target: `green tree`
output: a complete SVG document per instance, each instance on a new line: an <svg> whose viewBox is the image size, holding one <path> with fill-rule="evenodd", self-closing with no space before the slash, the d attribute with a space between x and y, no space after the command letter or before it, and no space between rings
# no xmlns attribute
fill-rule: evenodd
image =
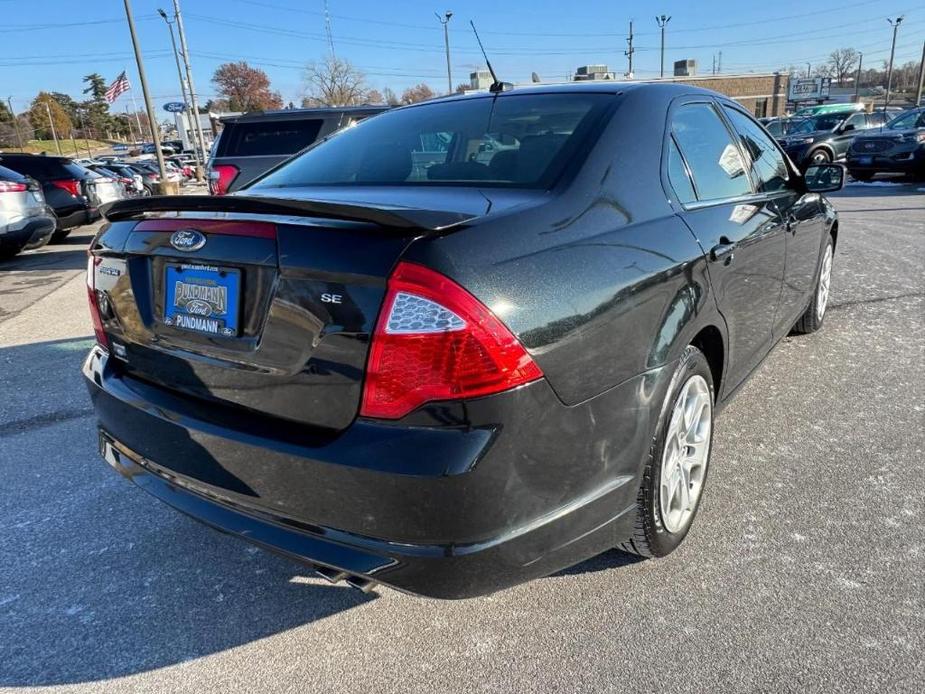
<svg viewBox="0 0 925 694"><path fill-rule="evenodd" d="M0 122L7 122L13 120L12 114L8 107L6 102L0 100Z"/></svg>
<svg viewBox="0 0 925 694"><path fill-rule="evenodd" d="M95 72L85 76L82 81L87 85L83 90L82 94L89 94L92 101L105 102L105 94L107 90L107 85L105 79L98 73Z"/></svg>

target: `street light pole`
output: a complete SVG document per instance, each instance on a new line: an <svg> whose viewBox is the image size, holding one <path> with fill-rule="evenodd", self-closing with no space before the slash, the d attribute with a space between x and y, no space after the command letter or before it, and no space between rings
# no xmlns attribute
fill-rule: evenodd
<svg viewBox="0 0 925 694"><path fill-rule="evenodd" d="M859 102L859 89L861 74L863 58L863 53L858 51L858 64L855 82L855 87L854 102L857 103Z"/></svg>
<svg viewBox="0 0 925 694"><path fill-rule="evenodd" d="M453 89L451 73L451 67L449 43L448 32L448 24L454 13L450 10L446 10L443 18L435 11L435 15L440 23L443 25L444 33L447 71L448 87L448 94L453 94Z"/></svg>
<svg viewBox="0 0 925 694"><path fill-rule="evenodd" d="M131 7L130 0L124 0L124 6L134 51L146 109L152 136L161 184L166 186L167 176L163 153L161 149L161 143L153 106L150 96L140 47L138 43Z"/></svg>
<svg viewBox="0 0 925 694"><path fill-rule="evenodd" d="M18 119L12 104L12 97L10 96L7 101L8 102L9 108L13 121L13 123L19 145L20 150L24 152L24 147L22 138L21 133L19 129Z"/></svg>
<svg viewBox="0 0 925 694"><path fill-rule="evenodd" d="M904 17L900 16L894 20L892 19L887 19L887 20L893 28L892 40L888 72L888 81L883 111L885 112L890 100L893 66L898 28Z"/></svg>
<svg viewBox="0 0 925 694"><path fill-rule="evenodd" d="M180 113L180 119L182 123L185 119L190 124L192 132L193 147L197 173L202 169L202 165L200 148L196 144L196 135L189 112L191 108L181 67L173 29L173 23L169 20L165 10L158 8L158 13L164 20L168 27L177 70L180 84L182 98L186 106L185 111Z"/></svg>
<svg viewBox="0 0 925 694"><path fill-rule="evenodd" d="M205 156L206 145L202 129L189 56L189 52L179 5L179 0L173 0L174 14L177 25L185 67L192 111L194 130L198 137L198 146L201 152L201 156ZM202 167L197 165L197 181L202 182L204 178Z"/></svg>
<svg viewBox="0 0 925 694"><path fill-rule="evenodd" d="M44 103L49 120L50 127L56 147L58 155L62 155L62 151L61 148L54 125L48 101L46 100Z"/></svg>
<svg viewBox="0 0 925 694"><path fill-rule="evenodd" d="M921 105L923 89L923 80L925 80L925 42L923 42L923 47L922 58L920 64L918 85L916 99L916 107Z"/></svg>
<svg viewBox="0 0 925 694"><path fill-rule="evenodd" d="M664 64L665 42L665 25L670 21L671 16L661 15L656 17L656 21L661 31L661 52L660 73L660 77L664 78Z"/></svg>

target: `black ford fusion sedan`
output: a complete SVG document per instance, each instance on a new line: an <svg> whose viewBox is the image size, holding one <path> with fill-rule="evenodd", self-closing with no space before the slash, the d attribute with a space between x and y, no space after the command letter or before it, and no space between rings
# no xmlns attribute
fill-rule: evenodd
<svg viewBox="0 0 925 694"><path fill-rule="evenodd" d="M842 167L828 163L801 174L749 114L719 94L681 85L585 84L528 88L442 99L387 112L315 144L233 195L132 199L111 204L88 261L89 300L97 342L83 368L98 417L100 453L119 472L178 510L223 531L302 561L327 578L367 589L379 583L421 595L452 598L480 595L547 574L614 547L651 558L668 554L683 541L696 515L708 473L715 414L785 334L818 330L825 316L838 226L835 211L819 193L842 186Z"/></svg>

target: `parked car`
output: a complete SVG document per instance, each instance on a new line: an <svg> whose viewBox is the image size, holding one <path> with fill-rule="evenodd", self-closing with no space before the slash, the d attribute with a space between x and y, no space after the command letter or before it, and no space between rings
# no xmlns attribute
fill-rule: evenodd
<svg viewBox="0 0 925 694"><path fill-rule="evenodd" d="M802 169L815 165L843 160L857 133L885 124L887 117L883 112L878 111L873 113L859 112L846 115L842 113L818 115L807 118L793 127L788 135L778 139L791 159Z"/></svg>
<svg viewBox="0 0 925 694"><path fill-rule="evenodd" d="M105 167L120 176L130 195L147 195L142 174L136 169L129 165L118 161L113 160L106 163Z"/></svg>
<svg viewBox="0 0 925 694"><path fill-rule="evenodd" d="M715 414L784 335L819 330L826 314L838 219L822 194L843 185L843 166L822 164L802 175L748 112L720 94L683 85L586 82L444 98L384 113L313 147L233 195L152 198L118 202L104 210L110 224L91 246L87 281L97 343L84 362L84 374L98 417L100 452L111 465L152 494L201 521L308 563L324 576L366 589L378 581L414 593L447 598L482 594L553 572L616 546L643 556L664 556L681 544L696 514L709 468ZM424 140L447 141L441 160L419 169L412 164ZM470 158L489 139L510 144L483 163Z"/></svg>
<svg viewBox="0 0 925 694"><path fill-rule="evenodd" d="M835 103L833 104L826 104L804 107L797 110L792 116L796 118L803 118L812 116L827 115L847 115L853 113L862 112L866 110L865 104L857 103Z"/></svg>
<svg viewBox="0 0 925 694"><path fill-rule="evenodd" d="M141 171L143 176L145 185L153 191L153 184L160 182L160 172L156 160L141 160L132 163L133 167ZM177 170L167 167L166 173L168 181L180 184L183 179L182 174Z"/></svg>
<svg viewBox="0 0 925 694"><path fill-rule="evenodd" d="M789 117L768 117L758 119L759 121L772 136L778 139L788 134L800 123L804 120L803 118Z"/></svg>
<svg viewBox="0 0 925 694"><path fill-rule="evenodd" d="M9 258L24 250L40 247L48 242L55 230L55 217L46 204L40 184L36 181L0 165L0 260Z"/></svg>
<svg viewBox="0 0 925 694"><path fill-rule="evenodd" d="M925 177L925 107L904 112L889 122L882 130L866 132L855 139L847 155L847 165L850 175L857 180L869 180L877 173L904 173L920 178Z"/></svg>
<svg viewBox="0 0 925 694"><path fill-rule="evenodd" d="M296 109L250 113L223 119L223 130L213 147L207 170L210 192L214 195L223 195L237 190L289 157L341 128L347 127L387 110L387 106L360 106L340 108Z"/></svg>
<svg viewBox="0 0 925 694"><path fill-rule="evenodd" d="M78 165L68 158L54 156L6 153L0 156L0 165L6 167L37 180L41 185L47 204L53 209L57 219L56 231L52 237L52 242L62 241L74 227L89 223L99 218L98 208L102 204L120 199L122 195L117 182Z"/></svg>
<svg viewBox="0 0 925 694"><path fill-rule="evenodd" d="M142 154L156 154L157 149L153 143L147 143L142 146L140 150ZM170 146L162 143L160 148L162 156L170 156L176 154L176 150Z"/></svg>

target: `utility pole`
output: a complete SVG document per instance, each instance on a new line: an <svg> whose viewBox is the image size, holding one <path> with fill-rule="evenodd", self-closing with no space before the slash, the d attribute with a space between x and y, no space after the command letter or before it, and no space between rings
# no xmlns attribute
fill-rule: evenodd
<svg viewBox="0 0 925 694"><path fill-rule="evenodd" d="M859 90L861 74L863 58L863 53L858 51L858 65L856 75L855 83L855 87L854 102L857 103L859 102Z"/></svg>
<svg viewBox="0 0 925 694"><path fill-rule="evenodd" d="M153 106L150 96L140 47L137 38L131 7L130 0L124 0L124 6L128 25L132 42L146 109L149 120L161 184L166 186L167 180L166 169L156 120Z"/></svg>
<svg viewBox="0 0 925 694"><path fill-rule="evenodd" d="M24 147L22 137L19 129L18 120L17 116L13 107L12 101L12 97L10 96L7 101L9 108L11 114L13 119L13 123L19 145L20 150L24 152Z"/></svg>
<svg viewBox="0 0 925 694"><path fill-rule="evenodd" d="M718 53L717 68L717 74L721 74L722 70L722 52L721 49Z"/></svg>
<svg viewBox="0 0 925 694"><path fill-rule="evenodd" d="M633 55L635 51L633 44L634 37L633 30L633 21L631 19L629 25L629 34L627 38L628 47L625 53L628 59L628 70L626 75L629 79L633 79Z"/></svg>
<svg viewBox="0 0 925 694"><path fill-rule="evenodd" d="M925 79L925 42L923 42L923 47L922 58L920 64L918 85L916 99L916 106L920 106L922 101L923 85L923 79Z"/></svg>
<svg viewBox="0 0 925 694"><path fill-rule="evenodd" d="M49 122L53 137L56 147L58 155L62 155L61 147L57 136L48 101L46 100L44 103L49 120Z"/></svg>
<svg viewBox="0 0 925 694"><path fill-rule="evenodd" d="M173 0L175 18L177 25L187 78L187 82L192 110L194 129L198 137L198 145L201 150L201 156L204 157L206 149L205 140L203 135L190 62L189 57L189 52L187 43L179 5L179 0ZM204 180L203 171L201 166L197 166L197 181L201 182Z"/></svg>
<svg viewBox="0 0 925 694"><path fill-rule="evenodd" d="M885 112L890 100L892 81L892 77L896 40L899 26L905 17L901 16L894 20L892 19L887 19L893 29L891 48L888 71L888 81L883 111Z"/></svg>
<svg viewBox="0 0 925 694"><path fill-rule="evenodd" d="M85 127L83 122L81 110L78 108L76 111L78 117L78 121L80 128L83 132L85 141L85 145L89 158L92 158L87 131ZM75 145L75 151L76 149L76 143Z"/></svg>
<svg viewBox="0 0 925 694"><path fill-rule="evenodd" d="M191 127L194 154L197 172L202 169L202 165L200 148L196 144L196 134L192 127L192 121L189 117L191 107L187 93L186 84L183 75L173 29L173 23L169 20L165 11L159 8L157 11L167 25L170 35L171 43L179 79L182 99L186 107L185 111L180 114L180 120L182 124L185 118ZM184 131L182 140L186 140Z"/></svg>
<svg viewBox="0 0 925 694"><path fill-rule="evenodd" d="M661 15L656 17L656 21L661 31L661 54L660 77L664 78L664 64L665 42L665 25L669 22L671 18L670 16Z"/></svg>
<svg viewBox="0 0 925 694"><path fill-rule="evenodd" d="M445 42L446 61L448 85L448 94L453 94L453 89L451 73L451 65L449 44L448 31L448 24L454 13L450 10L446 10L443 19L439 14L435 12L435 15L440 23L443 25Z"/></svg>
<svg viewBox="0 0 925 694"><path fill-rule="evenodd" d="M712 56L712 69L711 74L714 75L716 74L716 55L715 52Z"/></svg>
<svg viewBox="0 0 925 694"><path fill-rule="evenodd" d="M811 75L811 63L808 62L806 63L807 67L806 77L809 78Z"/></svg>

